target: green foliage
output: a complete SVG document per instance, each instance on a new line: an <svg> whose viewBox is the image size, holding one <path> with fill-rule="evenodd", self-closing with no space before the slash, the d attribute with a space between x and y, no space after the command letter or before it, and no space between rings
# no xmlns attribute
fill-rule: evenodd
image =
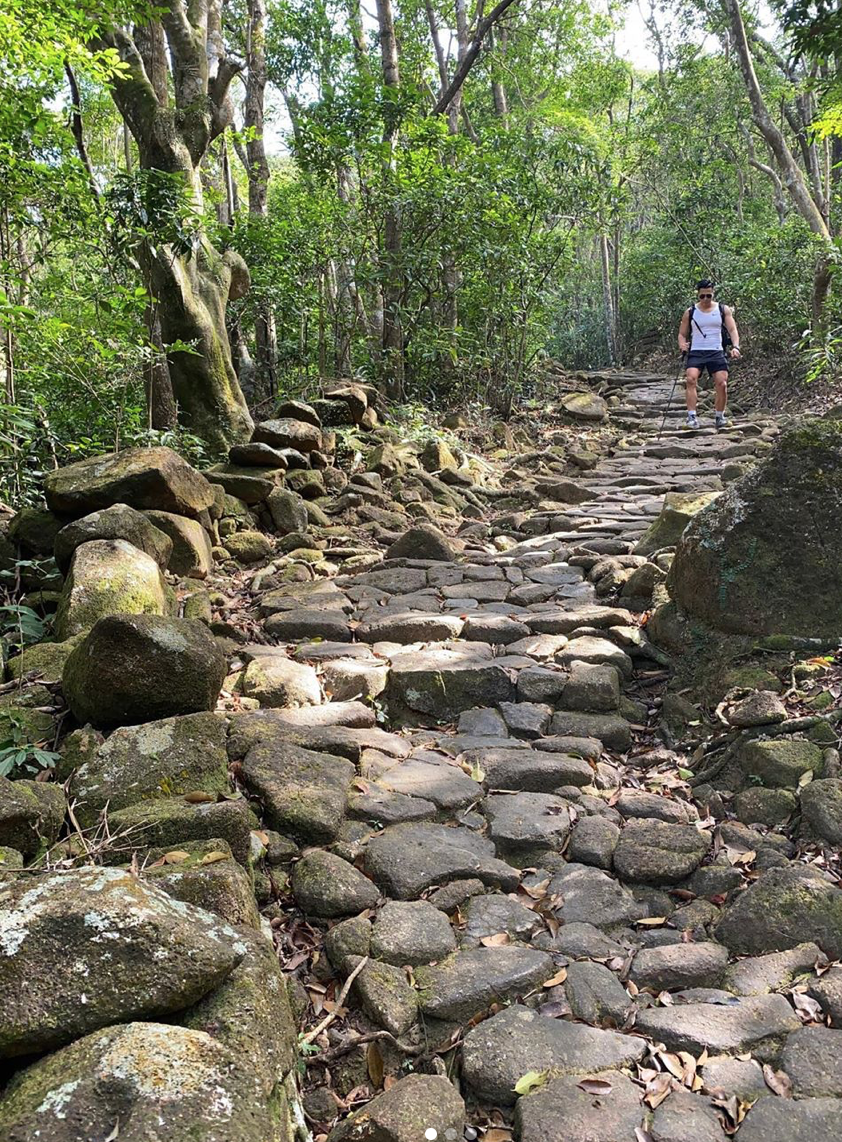
<svg viewBox="0 0 842 1142"><path fill-rule="evenodd" d="M59 753L43 748L44 743L30 741L27 721L21 712L11 709L2 709L0 713L0 776L9 777L18 772L36 774L41 770L54 768L60 757Z"/></svg>

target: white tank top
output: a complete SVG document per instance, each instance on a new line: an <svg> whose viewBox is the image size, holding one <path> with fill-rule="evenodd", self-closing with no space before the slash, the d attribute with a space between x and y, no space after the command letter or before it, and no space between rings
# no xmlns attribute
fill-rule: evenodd
<svg viewBox="0 0 842 1142"><path fill-rule="evenodd" d="M714 304L713 309L706 313L697 305L693 312L691 326L691 351L722 351L722 319L718 302Z"/></svg>

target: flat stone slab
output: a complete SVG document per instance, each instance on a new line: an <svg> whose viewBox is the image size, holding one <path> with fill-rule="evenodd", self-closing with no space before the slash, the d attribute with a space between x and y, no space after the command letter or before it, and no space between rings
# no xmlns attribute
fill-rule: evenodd
<svg viewBox="0 0 842 1142"><path fill-rule="evenodd" d="M635 1129L643 1127L647 1111L640 1098L640 1090L627 1076L611 1071L601 1071L586 1077L601 1084L602 1095L595 1095L582 1086L582 1076L563 1076L552 1079L540 1088L518 1101L515 1113L515 1125L520 1142L548 1142L552 1139L567 1142L617 1142L635 1139Z"/></svg>
<svg viewBox="0 0 842 1142"><path fill-rule="evenodd" d="M761 1098L753 1106L739 1131L740 1142L837 1142L842 1135L842 1100L834 1098L787 1100L776 1098Z"/></svg>
<svg viewBox="0 0 842 1142"><path fill-rule="evenodd" d="M610 665L615 667L625 679L631 678L633 670L631 659L621 648L607 639L589 636L572 639L555 657L555 661L564 666L571 666L575 661L593 665ZM583 621L581 625L587 625Z"/></svg>
<svg viewBox="0 0 842 1142"><path fill-rule="evenodd" d="M477 946L483 938L505 933L513 940L528 942L531 935L541 924L540 917L532 910L508 896L496 893L473 896L461 909L465 919L465 926L459 941L463 947Z"/></svg>
<svg viewBox="0 0 842 1142"><path fill-rule="evenodd" d="M719 987L727 966L728 952L724 946L708 941L695 943L682 943L642 949L636 956L631 966L630 977L639 987L648 987L656 991L700 987Z"/></svg>
<svg viewBox="0 0 842 1142"><path fill-rule="evenodd" d="M370 949L373 957L396 966L428 964L444 958L456 949L456 938L447 916L427 901L388 901L380 911L372 928Z"/></svg>
<svg viewBox="0 0 842 1142"><path fill-rule="evenodd" d="M660 885L677 884L693 872L701 863L712 843L711 836L689 825L670 824L650 819L632 819L625 824L614 853L614 869L622 879Z"/></svg>
<svg viewBox="0 0 842 1142"><path fill-rule="evenodd" d="M787 1000L780 994L737 999L732 1005L693 1003L663 1008L649 1008L639 1012L636 1025L638 1031L666 1045L669 1050L685 1050L697 1055L706 1048L711 1054L752 1051L761 1059L775 1059L779 1056L786 1036L800 1027L801 1023Z"/></svg>
<svg viewBox="0 0 842 1142"><path fill-rule="evenodd" d="M247 789L262 802L267 825L301 843L329 843L337 836L345 811L351 781L355 771L351 763L335 755L318 753L281 742L252 746L240 766L240 776Z"/></svg>
<svg viewBox="0 0 842 1142"><path fill-rule="evenodd" d="M479 1097L498 1105L511 1105L516 1101L515 1084L527 1071L580 1075L629 1066L643 1058L647 1046L641 1038L544 1016L522 1005L513 1005L479 1025L467 1034L463 1047L463 1077ZM545 1138L564 1138L565 1134L553 1134Z"/></svg>
<svg viewBox="0 0 842 1142"><path fill-rule="evenodd" d="M489 796L484 803L484 811L489 823L489 834L500 852L512 855L522 854L526 856L544 849L559 850L563 845L571 829L569 803L561 798L550 794L524 792L515 794L498 794Z"/></svg>
<svg viewBox="0 0 842 1142"><path fill-rule="evenodd" d="M585 786L592 783L595 774L592 766L582 758L536 750L507 749L467 750L463 756L469 764L479 764L484 770L486 783L490 789L499 789L546 793L565 785Z"/></svg>
<svg viewBox="0 0 842 1142"><path fill-rule="evenodd" d="M384 892L396 899L414 900L427 888L460 879L480 879L483 883L512 892L519 884L520 874L511 866L495 858L493 842L464 827L449 828L443 825L428 823L408 823L389 827L370 841L366 851L365 868Z"/></svg>
<svg viewBox="0 0 842 1142"><path fill-rule="evenodd" d="M459 637L465 624L459 616L434 613L403 612L366 620L357 626L355 634L358 640L371 644L381 641L389 641L404 644L419 642L429 642L444 641Z"/></svg>
<svg viewBox="0 0 842 1142"><path fill-rule="evenodd" d="M818 1026L805 1026L791 1034L787 1040L781 1059L781 1067L792 1080L794 1093L797 1098L810 1097L842 1097L842 1030Z"/></svg>
<svg viewBox="0 0 842 1142"><path fill-rule="evenodd" d="M493 1003L504 1003L531 991L553 975L556 970L551 957L546 952L515 946L469 948L457 952L436 966L418 968L415 973L420 1008L425 1014L442 1019L468 1020L484 1011Z"/></svg>
<svg viewBox="0 0 842 1142"><path fill-rule="evenodd" d="M514 697L515 685L509 673L490 658L474 653L472 643L456 650L447 648L394 655L387 693L390 701L437 720L451 720L466 709L510 700Z"/></svg>
<svg viewBox="0 0 842 1142"><path fill-rule="evenodd" d="M617 881L599 869L582 865L569 864L565 870L552 878L549 887L550 894L559 893L563 898L556 914L566 923L577 922L589 923L599 928L610 928L631 923L648 915L647 906L635 900L629 891Z"/></svg>
<svg viewBox="0 0 842 1142"><path fill-rule="evenodd" d="M378 785L394 792L419 797L432 802L440 809L457 809L468 805L482 797L482 786L462 770L458 765L443 758L440 763L436 763L410 758L398 763L379 779Z"/></svg>
<svg viewBox="0 0 842 1142"><path fill-rule="evenodd" d="M827 961L816 944L807 942L789 950L758 957L750 957L740 960L728 968L725 976L724 987L738 995L758 995L776 991L792 983L794 977L811 974L817 963Z"/></svg>

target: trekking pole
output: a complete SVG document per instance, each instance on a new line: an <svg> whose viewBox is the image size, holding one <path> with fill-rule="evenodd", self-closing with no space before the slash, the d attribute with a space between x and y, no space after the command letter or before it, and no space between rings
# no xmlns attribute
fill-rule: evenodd
<svg viewBox="0 0 842 1142"><path fill-rule="evenodd" d="M671 391L664 414L660 428L655 441L660 440L665 424L666 420L677 385L685 370L684 364L686 356L686 352L682 352L680 356L681 363L679 371L673 383Z"/></svg>

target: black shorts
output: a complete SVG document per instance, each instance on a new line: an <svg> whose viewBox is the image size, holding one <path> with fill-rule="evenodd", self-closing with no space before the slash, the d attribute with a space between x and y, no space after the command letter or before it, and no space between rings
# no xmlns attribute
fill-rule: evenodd
<svg viewBox="0 0 842 1142"><path fill-rule="evenodd" d="M696 368L702 372L707 371L709 375L723 371L728 372L729 368L728 358L723 350L703 351L694 350L689 353L686 360L686 368Z"/></svg>

